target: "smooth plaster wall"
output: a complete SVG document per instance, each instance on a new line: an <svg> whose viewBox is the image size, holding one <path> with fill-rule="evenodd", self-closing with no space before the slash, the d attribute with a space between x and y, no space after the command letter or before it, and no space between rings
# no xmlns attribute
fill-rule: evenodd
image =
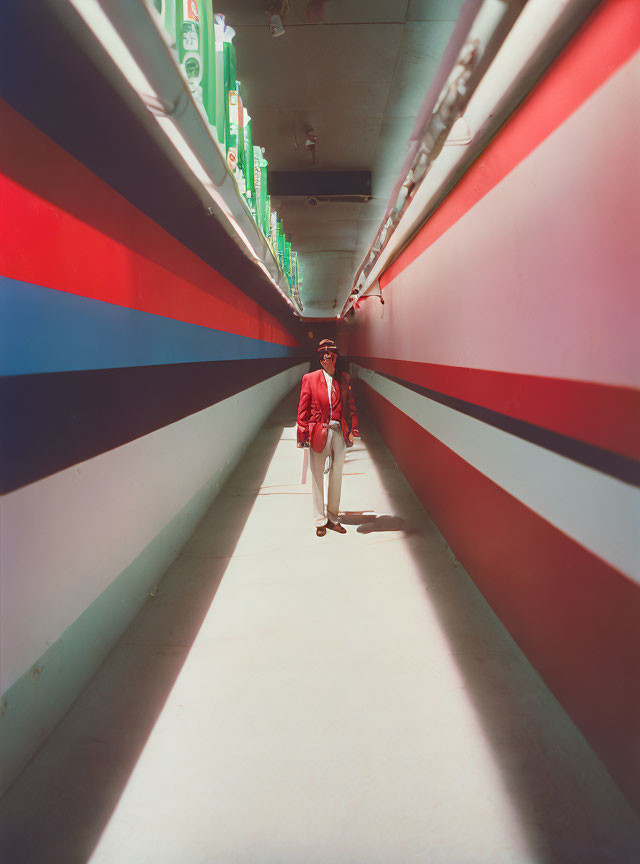
<svg viewBox="0 0 640 864"><path fill-rule="evenodd" d="M602 4L412 242L381 279L385 304L366 299L342 336L375 417L398 462L471 576L633 802L640 806L640 690L640 437L640 358L637 323L640 319L640 226L637 94L640 89L640 6L613 0Z"/></svg>
<svg viewBox="0 0 640 864"><path fill-rule="evenodd" d="M0 399L2 406L2 465L0 511L0 734L4 745L0 789L5 789L69 707L164 574L269 413L306 371L296 339L283 325L3 101L0 114L7 137L0 152L0 193L3 199L0 268Z"/></svg>

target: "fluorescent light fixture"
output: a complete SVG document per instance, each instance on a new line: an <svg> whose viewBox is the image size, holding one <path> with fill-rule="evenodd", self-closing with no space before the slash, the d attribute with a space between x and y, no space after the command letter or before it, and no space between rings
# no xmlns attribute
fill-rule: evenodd
<svg viewBox="0 0 640 864"><path fill-rule="evenodd" d="M225 217L249 253L251 258L259 265L274 285L280 289L260 257L255 251L253 246L246 234L228 206L223 196L219 191L184 137L172 118L164 116L153 115L161 128L185 163L199 181L218 208Z"/></svg>
<svg viewBox="0 0 640 864"><path fill-rule="evenodd" d="M162 130L169 139L186 164L203 186L213 185L210 177L180 131L176 126L174 121L171 117L153 115ZM216 202L220 207L220 202Z"/></svg>
<svg viewBox="0 0 640 864"><path fill-rule="evenodd" d="M96 0L68 0L100 42L115 64L146 105L145 94L160 101L158 96L142 70L113 25Z"/></svg>

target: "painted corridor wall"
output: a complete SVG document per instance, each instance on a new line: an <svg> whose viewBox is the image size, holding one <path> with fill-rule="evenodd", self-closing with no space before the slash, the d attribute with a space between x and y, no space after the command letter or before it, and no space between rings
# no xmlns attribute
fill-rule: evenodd
<svg viewBox="0 0 640 864"><path fill-rule="evenodd" d="M600 6L535 89L381 280L385 305L372 298L363 303L352 329L343 333L369 405L392 452L452 548L508 629L636 805L640 807L640 434L640 331L640 163L637 144L640 139L640 4L615 0Z"/></svg>
<svg viewBox="0 0 640 864"><path fill-rule="evenodd" d="M0 123L4 132L0 157L1 236L0 269L0 378L2 472L0 508L0 687L2 694L0 733L4 743L0 789L6 786L68 708L175 557L265 418L305 371L296 339L274 318L1 100Z"/></svg>

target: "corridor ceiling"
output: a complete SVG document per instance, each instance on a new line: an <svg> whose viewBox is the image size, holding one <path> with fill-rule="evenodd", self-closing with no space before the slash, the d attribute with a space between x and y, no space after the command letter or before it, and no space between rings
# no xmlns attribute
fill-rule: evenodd
<svg viewBox="0 0 640 864"><path fill-rule="evenodd" d="M271 37L266 12L271 0L219 0L214 5L236 32L237 73L243 87L243 98L251 116L254 143L264 147L270 171L371 171L372 199L363 202L320 200L315 206L302 197L272 197L272 206L284 221L286 234L299 254L305 278L302 293L304 317L335 317L343 308L357 270L375 237L406 154L408 142L423 100L437 70L464 0L328 0L309 4L307 0L290 0L283 20L285 35ZM304 148L309 128L317 138L316 150Z"/></svg>
<svg viewBox="0 0 640 864"><path fill-rule="evenodd" d="M160 125L159 117L171 125L186 118L196 122L181 126L202 165L210 166L214 184L233 182L170 52L147 11L159 8L159 0L24 0L6 5L0 66L3 98L23 116L272 315L306 338L308 319L335 320L344 309L359 269L372 286L381 269L428 217L428 209L462 174L599 0L567 0L536 4L500 71L488 77L501 86L469 119L473 126L473 147L465 148L459 165L444 158L438 187L424 183L411 198L404 221L398 179L414 178L416 147L427 147L427 126L449 130L434 103L459 52L481 0L291 0L274 2L284 19L284 34L274 39L265 10L271 0L215 0L214 7L235 31L234 43L244 103L251 116L254 143L264 147L272 181L277 172L304 172L314 180L328 172L371 172L370 197L353 201L272 195L272 202L303 265L302 320L293 317L291 302L228 220L218 218L207 186ZM454 94L471 93L523 8L530 9L531 0L487 0L481 5L493 8L490 28L479 35L485 45L472 75ZM87 8L108 12L105 32L117 25L126 50L148 70L164 98L148 101L146 84L140 92L105 45L104 33L89 29L79 12ZM367 254L377 236L393 191L396 207L382 234L399 214L400 226L375 267ZM315 148L305 148L306 138L317 139Z"/></svg>

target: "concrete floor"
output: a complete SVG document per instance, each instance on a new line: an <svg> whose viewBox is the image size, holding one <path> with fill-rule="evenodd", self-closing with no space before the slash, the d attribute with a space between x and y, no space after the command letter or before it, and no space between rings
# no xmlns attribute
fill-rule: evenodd
<svg viewBox="0 0 640 864"><path fill-rule="evenodd" d="M347 454L342 502L348 534L316 538L311 519L310 481L303 483L303 453L295 448L295 398L292 393L274 413L157 591L76 704L0 805L3 864L91 863L96 864L359 864L500 864L504 862L640 862L640 824L597 758L506 632L448 549L372 427L363 423L364 438Z"/></svg>

